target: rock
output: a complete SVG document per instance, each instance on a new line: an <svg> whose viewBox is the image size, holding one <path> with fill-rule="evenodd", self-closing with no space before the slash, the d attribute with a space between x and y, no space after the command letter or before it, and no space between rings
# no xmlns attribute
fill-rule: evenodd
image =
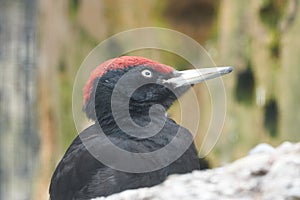
<svg viewBox="0 0 300 200"><path fill-rule="evenodd" d="M112 195L106 198L102 197L96 198L96 200L168 200L180 200L185 199L194 200L199 199L203 200L224 199L232 200L239 199L245 200L256 199L275 200L279 199L290 200L300 200L300 143L294 144L286 142L276 148L266 144L259 145L253 149L249 155L232 163L219 168L203 171L195 171L191 173L183 175L172 175L162 184L149 188L144 188L125 191L121 193Z"/></svg>
<svg viewBox="0 0 300 200"><path fill-rule="evenodd" d="M252 155L260 153L273 153L275 149L271 145L264 143L260 143L262 144L259 144L251 150L250 149L249 155Z"/></svg>

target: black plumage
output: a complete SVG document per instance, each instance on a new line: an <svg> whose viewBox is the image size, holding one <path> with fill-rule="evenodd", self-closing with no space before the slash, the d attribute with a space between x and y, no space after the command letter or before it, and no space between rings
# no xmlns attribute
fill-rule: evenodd
<svg viewBox="0 0 300 200"><path fill-rule="evenodd" d="M193 140L192 134L187 130L168 117L165 112L179 96L189 89L189 86L182 86L172 90L173 85L167 85L162 81L174 77L179 76L175 70L166 70L161 72L151 67L152 63L149 60L149 64L145 63L141 64L108 70L99 77L95 78L89 99L85 102L84 109L88 117L97 122L80 133L72 143L59 163L52 177L49 191L51 200L88 199L102 196L106 196L129 189L152 186L161 183L171 174L180 174L190 172L200 168L196 150ZM190 144L186 151L176 160L169 165L162 168L150 172L136 173L125 172L114 169L105 165L87 150L92 148L95 153L99 148L99 155L108 144L102 137L107 137L112 143L120 148L130 152L139 153L152 152L161 149L172 141L175 137L180 141L176 144ZM139 126L147 126L147 124L152 123L156 126L160 121L165 121L163 128L156 134L150 137L143 138L135 137L126 133L117 125L116 120L122 120L126 123L127 118L124 118L123 112L119 112L114 117L112 114L111 103L112 93L117 83L123 75L129 73L129 77L126 84L122 84L121 89L117 90L118 97L117 102L121 110L127 95L127 89L131 87L131 81L142 85L130 96L129 107L130 118ZM142 73L150 71L151 75L150 79L143 77ZM157 104L162 105L151 110L152 119L149 116L150 108ZM180 128L182 135L176 134ZM104 135L98 133L102 130ZM167 157L159 159L169 159Z"/></svg>

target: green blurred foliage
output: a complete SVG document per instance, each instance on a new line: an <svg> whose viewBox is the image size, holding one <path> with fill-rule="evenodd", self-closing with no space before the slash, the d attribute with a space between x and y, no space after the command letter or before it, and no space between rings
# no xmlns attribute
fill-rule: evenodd
<svg viewBox="0 0 300 200"><path fill-rule="evenodd" d="M263 0L263 4L260 9L259 12L260 19L263 23L266 26L270 29L272 30L276 30L277 29L284 14L284 13L288 0Z"/></svg>

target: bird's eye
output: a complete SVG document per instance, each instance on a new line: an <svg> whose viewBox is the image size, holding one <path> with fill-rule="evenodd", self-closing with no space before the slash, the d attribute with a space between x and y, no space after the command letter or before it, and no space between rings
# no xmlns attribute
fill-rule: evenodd
<svg viewBox="0 0 300 200"><path fill-rule="evenodd" d="M150 70L146 69L147 70L143 70L141 73L144 77L149 78L153 77L152 76L152 72Z"/></svg>

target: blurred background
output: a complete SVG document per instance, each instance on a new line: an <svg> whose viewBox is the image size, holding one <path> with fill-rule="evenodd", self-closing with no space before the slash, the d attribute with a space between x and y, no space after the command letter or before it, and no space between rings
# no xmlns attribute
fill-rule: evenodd
<svg viewBox="0 0 300 200"><path fill-rule="evenodd" d="M227 96L227 114L224 129L218 142L207 158L213 167L224 164L246 155L250 149L257 144L265 142L275 146L285 141L299 142L300 138L300 88L300 6L298 0L254 0L250 1L230 0L150 0L146 1L134 0L10 0L0 0L0 163L0 199L22 200L27 199L48 199L48 187L53 170L68 146L77 135L72 116L72 89L77 70L85 57L100 42L116 33L133 28L152 26L169 28L186 34L202 44L210 54L217 65L231 65L235 67L235 72L223 78ZM199 91L202 124L208 124L210 119L209 100L206 93ZM170 112L176 119L176 107ZM176 68L185 69L179 64Z"/></svg>

